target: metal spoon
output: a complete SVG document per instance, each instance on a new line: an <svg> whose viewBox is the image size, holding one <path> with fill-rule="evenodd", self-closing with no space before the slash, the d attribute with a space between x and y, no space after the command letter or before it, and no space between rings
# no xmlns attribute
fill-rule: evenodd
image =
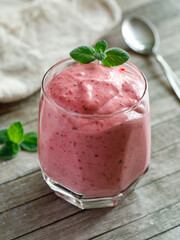
<svg viewBox="0 0 180 240"><path fill-rule="evenodd" d="M122 28L122 34L125 41L128 46L133 50L138 53L146 55L153 55L157 61L158 61L162 68L174 91L179 99L180 101L180 82L178 78L167 63L163 58L162 56L157 53L159 41L159 37L158 33L156 29L152 24L152 23L143 18L132 16L130 16L123 21Z"/></svg>

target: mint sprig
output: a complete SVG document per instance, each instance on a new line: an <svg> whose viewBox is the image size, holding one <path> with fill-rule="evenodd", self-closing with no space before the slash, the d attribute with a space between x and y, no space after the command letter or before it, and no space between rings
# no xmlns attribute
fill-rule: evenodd
<svg viewBox="0 0 180 240"><path fill-rule="evenodd" d="M75 49L70 52L70 56L75 60L81 63L89 63L97 59L97 60L102 61L102 64L108 67L111 67L120 65L126 62L129 58L129 54L124 50L120 48L111 48L107 50L106 50L108 45L106 41L104 40L100 40L95 44L94 49L92 47L88 46L81 46Z"/></svg>
<svg viewBox="0 0 180 240"><path fill-rule="evenodd" d="M0 143L4 143L4 144L0 149L0 158L3 159L10 159L14 157L18 153L20 148L27 151L36 151L37 149L37 133L33 132L31 132L24 134L24 130L22 125L21 122L16 122L12 124L11 124L9 128L7 129L0 130Z"/></svg>
<svg viewBox="0 0 180 240"><path fill-rule="evenodd" d="M37 134L34 132L28 132L30 133L26 133L24 136L24 138L23 143L22 141L20 145L23 150L30 151L36 151L37 149Z"/></svg>

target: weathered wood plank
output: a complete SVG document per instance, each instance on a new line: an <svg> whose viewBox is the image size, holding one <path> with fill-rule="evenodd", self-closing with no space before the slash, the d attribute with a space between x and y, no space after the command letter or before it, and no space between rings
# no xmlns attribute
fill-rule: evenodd
<svg viewBox="0 0 180 240"><path fill-rule="evenodd" d="M180 143L176 145L175 145L156 153L152 155L151 159L150 168L148 172L145 177L141 180L137 187L143 186L143 185L151 183L152 181L156 181L156 179L162 178L168 175L170 175L179 170L180 170L180 166L179 162L180 156Z"/></svg>
<svg viewBox="0 0 180 240"><path fill-rule="evenodd" d="M39 100L39 94L37 95L35 94L28 99L23 101L25 102L21 104L20 103L20 108L19 108L14 105L15 107L11 109L11 108L7 111L10 111L0 116L0 124L1 122L0 129L8 127L9 125L16 121L21 121L23 125L34 120L38 118ZM6 106L6 104L3 105Z"/></svg>
<svg viewBox="0 0 180 240"><path fill-rule="evenodd" d="M165 24L167 19L173 18L179 15L180 5L179 1L173 0L162 0L164 1L158 0L137 0L139 1L127 0L128 1L117 0L125 16L129 15L130 14L142 16L147 18L153 22L159 22L164 20ZM168 24L167 26L169 28L170 28ZM161 9L161 11L158 10ZM165 27L164 30L165 32Z"/></svg>
<svg viewBox="0 0 180 240"><path fill-rule="evenodd" d="M180 115L177 116L177 117L160 124L156 125L152 127L152 153L159 151L162 149L166 148L171 145L173 145L179 142L180 142Z"/></svg>
<svg viewBox="0 0 180 240"><path fill-rule="evenodd" d="M177 98L172 91L172 89L168 86L166 89L165 85L162 85L162 81L161 83L158 78L153 81L150 81L149 84L150 103L151 113L151 126L153 126L169 119L169 120L176 116L180 114L180 111L179 102ZM162 77L165 78L165 76ZM166 79L163 80L166 81Z"/></svg>
<svg viewBox="0 0 180 240"><path fill-rule="evenodd" d="M82 211L75 215L47 226L38 230L23 236L21 239L27 240L28 239L37 239L39 240L44 239L48 239L49 235L53 239L69 240L73 239L84 240L92 238L98 235L134 221L159 210L165 208L170 205L177 203L180 199L180 171L176 173L159 180L158 181L138 189L133 193L128 196L123 202L116 207L111 209L99 209L86 211ZM12 225L11 213L9 212L10 221ZM170 186L176 185L176 191ZM13 233L13 237L17 236L17 233ZM28 226L28 221L25 225L23 226ZM2 234L5 232L3 230Z"/></svg>
<svg viewBox="0 0 180 240"><path fill-rule="evenodd" d="M180 14L178 15L172 15L171 17L163 19L156 19L156 22L154 19L148 18L145 16L143 17L145 17L155 25L160 36L160 46L161 44L161 43L164 39L174 37L179 33L177 30L178 29L179 29ZM120 25L111 30L111 32L106 35L106 38L109 39L108 41L111 47L112 47L119 43L122 44L119 46L123 47L124 42L122 38L121 29L121 24L118 24ZM128 15L132 15L127 13L125 13L123 17L122 22ZM142 15L139 15L134 12L133 11L133 15L140 16ZM171 46L173 50L173 45L171 45ZM138 1L134 2L136 4L137 2ZM125 44L124 47L126 46Z"/></svg>
<svg viewBox="0 0 180 240"><path fill-rule="evenodd" d="M54 194L49 194L49 195L41 198L35 201L33 201L11 210L0 215L0 239L12 239L29 231L33 231L35 229L40 228L58 220L60 220L78 212L80 210L59 198Z"/></svg>
<svg viewBox="0 0 180 240"><path fill-rule="evenodd" d="M140 10L138 9L138 5L141 4L141 0L137 1L127 0L133 2L135 6L137 3L137 9L135 8L132 12L132 2L130 6L128 5L127 1L118 1L122 3L120 3L121 8L123 9L123 5L126 5L127 2L127 8L128 11L123 11L124 18L132 14L138 16L142 16L146 18L151 21L156 27L160 36L161 43L160 44L160 48L162 44L162 41L166 39L167 38L173 38L180 32L176 30L179 29L180 14L174 15L172 10L172 14L168 17L165 15L163 19L155 18L154 17L154 12L150 13L148 17L144 12L144 7L148 12L149 4L148 6L145 2L144 6L141 6ZM121 31L120 29L121 25L119 25L110 32L106 37L111 47L116 46L121 46L122 48L126 48L126 46L122 38ZM169 4L164 2L166 1L159 1L158 5L159 3L161 6L161 12L163 13L162 9L166 3L167 6ZM149 1L151 3L148 3L154 7L155 7L157 1ZM174 1L175 5L175 7L180 5L178 1ZM171 41L170 47L171 45L171 49L167 48L166 50L173 50L173 46ZM171 8L169 8L168 12L171 12ZM142 11L141 15L137 11ZM178 42L173 42L173 44L178 44Z"/></svg>
<svg viewBox="0 0 180 240"><path fill-rule="evenodd" d="M160 1L162 0L157 0L155 1L146 3L140 7L137 6L137 7L133 9L133 14L148 18L149 19L152 21L162 21L175 16L178 16L180 11L180 2L175 0L166 0ZM127 10L125 14L126 15L132 14L132 12L131 8Z"/></svg>
<svg viewBox="0 0 180 240"><path fill-rule="evenodd" d="M156 236L145 240L151 240L149 239L154 240L178 240L180 237L180 226L179 226L175 228L174 228L167 232L160 234L159 234Z"/></svg>
<svg viewBox="0 0 180 240"><path fill-rule="evenodd" d="M23 176L30 173L30 172L34 172L38 170L39 169L39 165L37 155L37 153L33 153L33 151L30 155L28 152L23 151L19 153L18 152L18 156L11 160L7 161L0 160L0 166L1 170L0 179L0 184L10 181Z"/></svg>
<svg viewBox="0 0 180 240"><path fill-rule="evenodd" d="M156 239L156 237L154 238L150 238L153 236L160 233L168 230L180 223L180 204L178 201L178 203L171 205L150 214L136 221L120 227L103 234L101 236L93 238L93 239L98 240L119 240L119 239L123 240L127 240L131 239L135 240ZM179 238L162 238L164 240L167 239L167 240L171 239L175 240ZM161 238L157 238L158 240L161 239ZM178 229L177 232L179 232L180 233ZM163 233L162 236L164 235Z"/></svg>
<svg viewBox="0 0 180 240"><path fill-rule="evenodd" d="M42 175L40 171L37 172L29 175L14 181L9 182L5 184L0 185L0 212L3 212L9 209L16 207L20 205L38 198L48 194L52 192L44 180L43 181Z"/></svg>
<svg viewBox="0 0 180 240"><path fill-rule="evenodd" d="M131 11L135 9L135 8L139 8L143 6L148 3L151 3L157 0L141 0L137 1L131 0L121 1L123 0L117 0L117 1L119 4L123 12L124 12L128 10L132 10Z"/></svg>
<svg viewBox="0 0 180 240"><path fill-rule="evenodd" d="M144 61L146 61L146 65L144 65L141 69L145 74L149 82L156 79L164 85L167 86L171 87L170 86L167 79L166 79L165 75L162 70L160 66L155 60L154 58L150 57L146 57L145 56ZM179 49L176 53L176 56L174 53L169 55L163 55L166 60L169 64L174 72L179 76L180 74L179 69L178 65L179 66L180 61L178 57L178 55L180 52L180 47Z"/></svg>
<svg viewBox="0 0 180 240"><path fill-rule="evenodd" d="M153 21L157 28L160 35L161 39L166 37L167 36L175 35L177 31L177 29L179 29L180 14L176 15L172 15L170 18L162 19L164 20L158 19L157 18L157 22ZM175 3L179 4L178 2Z"/></svg>

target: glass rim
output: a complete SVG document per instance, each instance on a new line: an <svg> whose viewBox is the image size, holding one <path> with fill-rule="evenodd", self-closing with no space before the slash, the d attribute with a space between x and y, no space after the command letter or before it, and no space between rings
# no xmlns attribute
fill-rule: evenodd
<svg viewBox="0 0 180 240"><path fill-rule="evenodd" d="M51 70L52 70L59 65L69 60L75 61L69 57L58 62L49 68L45 74L44 75L42 81L41 88L46 98L57 108L66 113L77 117L90 118L95 118L93 117L102 118L106 118L111 117L117 115L121 113L128 112L136 107L140 104L144 97L146 93L148 88L148 84L147 79L142 71L139 69L134 65L128 61L125 63L124 64L131 67L134 70L143 77L143 79L145 83L145 85L143 93L139 100L134 104L131 106L115 112L106 114L90 114L78 113L64 108L58 105L47 93L45 87L45 82L47 77Z"/></svg>

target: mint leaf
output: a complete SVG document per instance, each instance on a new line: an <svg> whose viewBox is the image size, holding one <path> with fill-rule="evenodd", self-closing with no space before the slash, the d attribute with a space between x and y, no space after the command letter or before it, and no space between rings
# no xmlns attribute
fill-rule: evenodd
<svg viewBox="0 0 180 240"><path fill-rule="evenodd" d="M35 144L27 142L22 142L20 145L23 150L31 152L37 151L37 144Z"/></svg>
<svg viewBox="0 0 180 240"><path fill-rule="evenodd" d="M9 128L7 129L0 130L0 143L5 143L0 149L0 159L10 159L12 158L18 153L20 144L21 148L27 151L36 151L37 149L37 133L33 132L26 133L24 136L24 132L22 124L20 122L16 122L12 124L11 124Z"/></svg>
<svg viewBox="0 0 180 240"><path fill-rule="evenodd" d="M7 129L2 129L4 130L0 130L0 143L3 143L8 141L9 139L7 132Z"/></svg>
<svg viewBox="0 0 180 240"><path fill-rule="evenodd" d="M23 141L23 127L21 123L20 122L16 122L12 124L9 128L7 132L8 134L8 136L11 141L15 143L19 143L19 142Z"/></svg>
<svg viewBox="0 0 180 240"><path fill-rule="evenodd" d="M120 48L112 48L108 50L104 53L106 53L106 57L102 62L104 65L109 67L113 66L117 66L122 64L126 62L129 58L129 54L125 51Z"/></svg>
<svg viewBox="0 0 180 240"><path fill-rule="evenodd" d="M106 58L106 54L104 53L94 53L94 57L99 60L101 61L102 60Z"/></svg>
<svg viewBox="0 0 180 240"><path fill-rule="evenodd" d="M24 136L24 139L22 143L20 145L23 150L30 151L36 151L37 149L37 133L33 132L28 132L30 133L26 133Z"/></svg>
<svg viewBox="0 0 180 240"><path fill-rule="evenodd" d="M127 52L120 48L112 48L106 51L107 47L107 42L104 40L100 40L95 44L94 49L92 47L88 46L81 46L75 49L70 52L70 56L75 60L81 63L88 63L93 61L96 59L100 61L106 66L111 67L120 65L124 63L129 59L129 55Z"/></svg>
<svg viewBox="0 0 180 240"><path fill-rule="evenodd" d="M5 143L0 150L0 158L3 159L10 159L14 157L18 152L19 151L19 147L17 143L14 143L10 141L9 141Z"/></svg>
<svg viewBox="0 0 180 240"><path fill-rule="evenodd" d="M70 56L75 60L81 63L87 63L91 62L95 60L94 54L95 52L93 48L88 46L81 46L75 49L70 52Z"/></svg>
<svg viewBox="0 0 180 240"><path fill-rule="evenodd" d="M107 48L107 42L104 40L100 40L95 44L94 48L96 53L104 53Z"/></svg>

